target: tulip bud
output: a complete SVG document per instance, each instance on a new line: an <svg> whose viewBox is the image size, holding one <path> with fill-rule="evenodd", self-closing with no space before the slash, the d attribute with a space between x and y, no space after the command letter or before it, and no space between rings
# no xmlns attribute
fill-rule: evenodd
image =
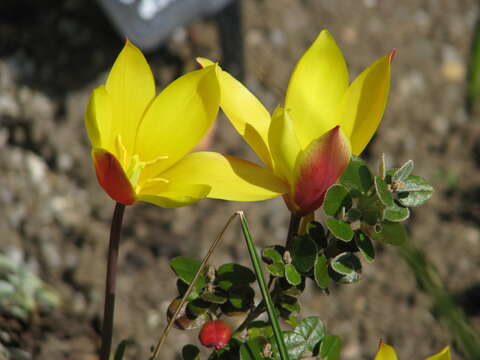
<svg viewBox="0 0 480 360"><path fill-rule="evenodd" d="M350 144L338 125L332 129L311 143L304 151L297 164L296 177L293 197L287 198L285 200L291 211L299 215L303 216L313 212L323 204L324 197L329 187L335 184L349 164L351 153Z"/></svg>

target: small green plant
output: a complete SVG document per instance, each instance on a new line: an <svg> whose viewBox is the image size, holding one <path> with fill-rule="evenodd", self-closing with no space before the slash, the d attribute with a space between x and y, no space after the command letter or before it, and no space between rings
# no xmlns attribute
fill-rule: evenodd
<svg viewBox="0 0 480 360"><path fill-rule="evenodd" d="M23 265L16 263L4 255L0 253L0 313L10 315L22 320L27 320L32 313L49 310L59 306L60 302L60 298L53 289L46 284L38 277Z"/></svg>

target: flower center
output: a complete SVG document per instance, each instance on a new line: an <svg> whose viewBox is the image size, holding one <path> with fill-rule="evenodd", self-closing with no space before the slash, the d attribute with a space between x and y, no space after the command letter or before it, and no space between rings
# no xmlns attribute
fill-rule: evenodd
<svg viewBox="0 0 480 360"><path fill-rule="evenodd" d="M145 185L149 185L155 183L169 183L169 180L159 177L148 179L141 184L138 184L140 179L141 174L144 169L155 165L161 161L170 158L167 156L159 156L149 161L144 161L140 160L140 156L137 154L133 154L129 160L127 152L122 140L121 135L117 135L115 143L120 160L125 171L126 175L135 191L137 194Z"/></svg>

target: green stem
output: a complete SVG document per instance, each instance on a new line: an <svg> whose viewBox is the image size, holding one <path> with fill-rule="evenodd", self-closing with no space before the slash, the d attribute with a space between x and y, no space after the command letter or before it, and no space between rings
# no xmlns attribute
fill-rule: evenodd
<svg viewBox="0 0 480 360"><path fill-rule="evenodd" d="M259 285L267 310L272 327L274 335L279 351L281 360L289 360L287 350L283 338L283 334L278 321L276 313L264 276L260 263L259 257L252 239L246 219L242 211L236 212L240 217L242 229L249 253L251 261L255 271Z"/></svg>
<svg viewBox="0 0 480 360"><path fill-rule="evenodd" d="M291 213L291 214L286 242L286 247L289 251L290 248L291 250L293 238L298 234L299 227L301 222L302 216L298 215L294 213Z"/></svg>
<svg viewBox="0 0 480 360"><path fill-rule="evenodd" d="M106 285L102 333L102 339L100 357L101 360L108 360L110 355L112 341L115 298L116 278L120 236L125 205L118 203L116 203L112 220L111 227L107 263Z"/></svg>

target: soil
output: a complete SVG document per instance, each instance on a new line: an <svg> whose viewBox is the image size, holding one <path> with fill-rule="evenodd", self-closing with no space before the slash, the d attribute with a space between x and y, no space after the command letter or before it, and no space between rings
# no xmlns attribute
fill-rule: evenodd
<svg viewBox="0 0 480 360"><path fill-rule="evenodd" d="M105 259L109 226L114 204L100 189L94 175L83 120L85 105L90 91L103 81L123 42L94 0L36 1L3 0L0 5L0 251L27 266L60 293L63 305L51 312L37 314L27 322L0 316L0 347L17 348L18 359L97 359L100 317L103 306ZM364 155L374 167L383 151L387 154L388 165L398 166L409 159L415 159L416 172L433 183L437 193L427 205L415 210L408 227L411 236L437 267L443 281L464 307L469 319L480 332L478 301L480 294L480 184L477 177L480 173L480 118L466 109L466 78L474 28L480 10L475 0L297 0L243 0L246 73L246 84L271 109L281 101L295 63L323 27L330 30L343 50L353 76L394 47L398 50L393 66L391 96L382 125ZM246 213L259 246L283 241L289 215L280 198L260 203L231 203L206 199L191 207L169 210L141 203L126 210L120 256L114 343L133 337L136 343L127 351L127 359L146 359L165 324L165 309L177 293L168 262L174 255L197 256L204 253L231 213L242 208ZM429 300L416 286L414 277L394 248L379 245L377 261L364 267L364 280L354 285L332 287L330 297L309 288L303 299L303 315L319 315L326 323L329 331L340 335L344 341L342 360L373 359L380 338L396 347L401 359L422 359L452 342L447 331L432 314ZM165 44L147 55L160 88L185 71L193 69L196 55L218 59L221 53L214 19L202 19L187 27L177 29ZM248 259L238 223L228 231L212 263L237 261L248 266ZM225 119L220 118L213 149L256 160ZM161 355L165 359L180 359L181 345L196 340L197 333L173 330ZM454 359L463 359L454 349Z"/></svg>

